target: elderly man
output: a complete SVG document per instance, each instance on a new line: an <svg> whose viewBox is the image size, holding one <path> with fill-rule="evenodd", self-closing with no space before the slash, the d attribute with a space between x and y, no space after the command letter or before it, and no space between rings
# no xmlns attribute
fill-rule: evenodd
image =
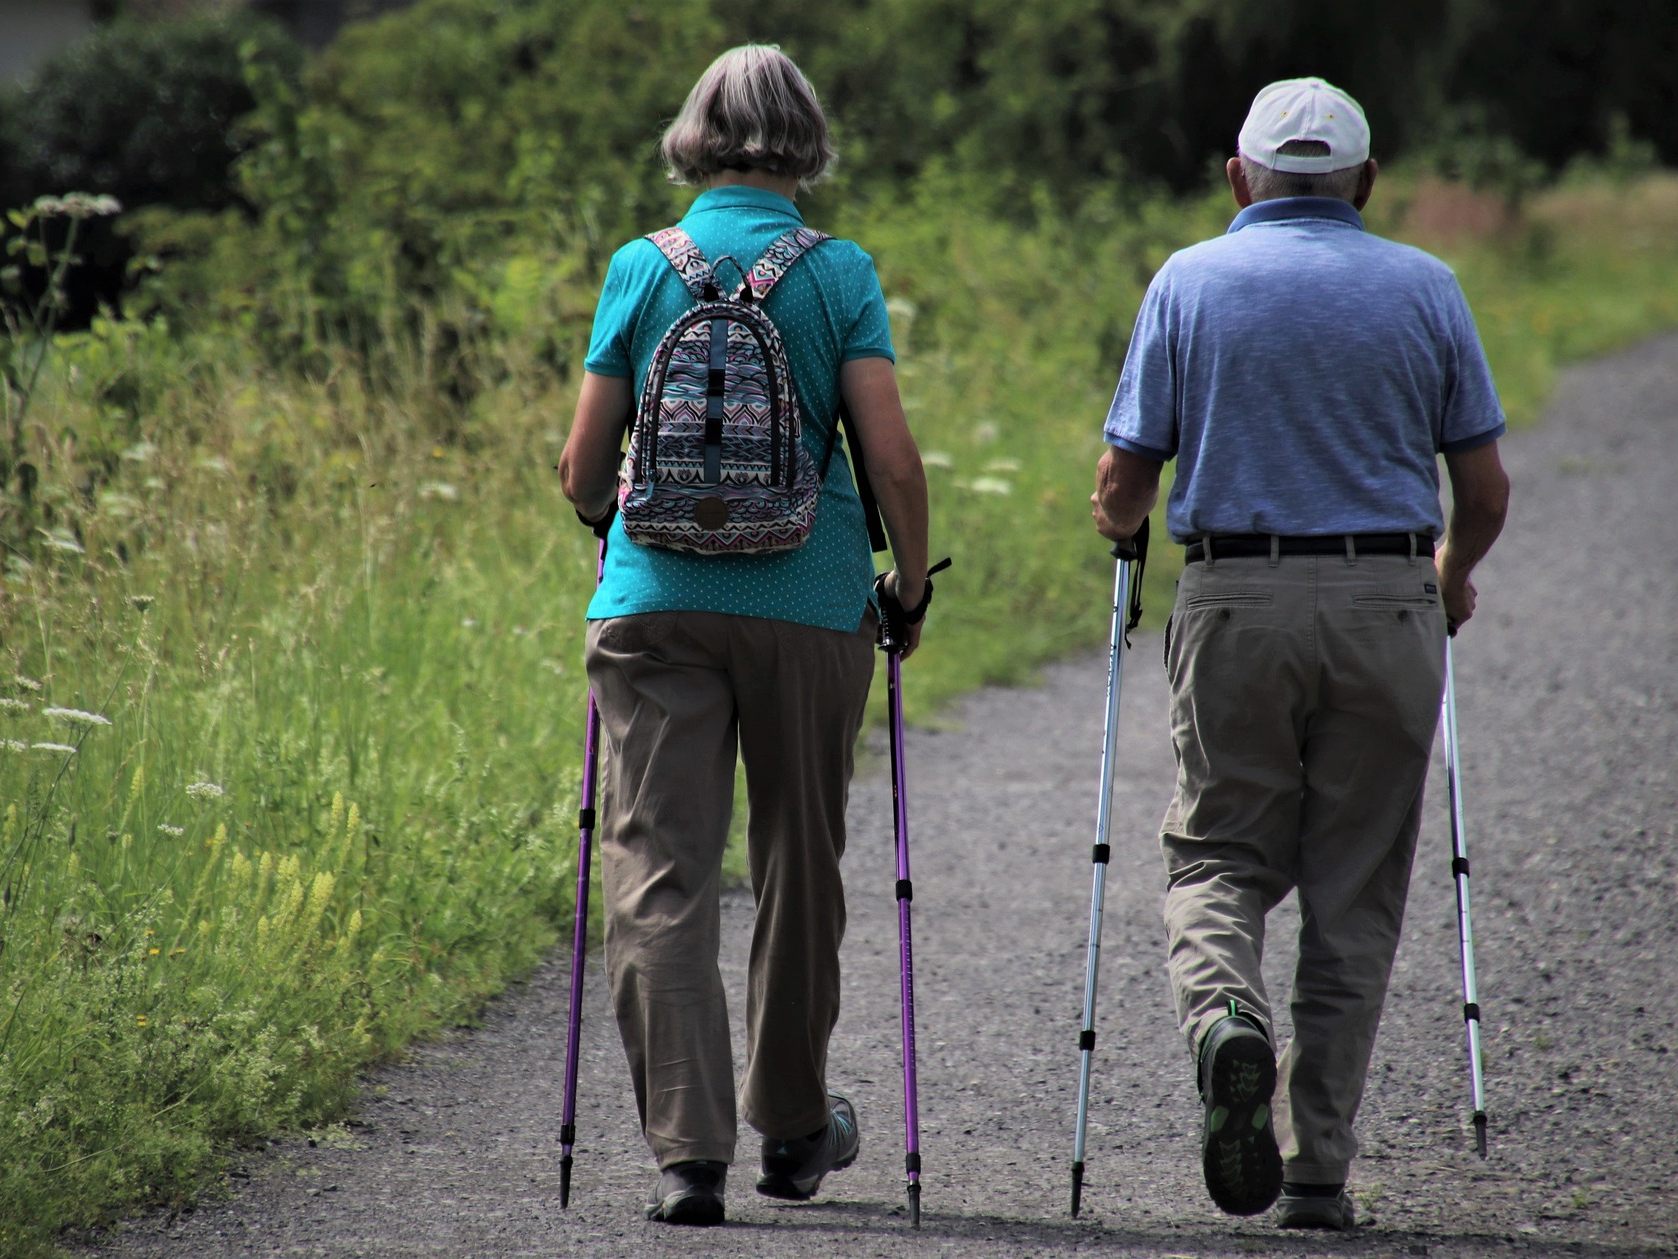
<svg viewBox="0 0 1678 1259"><path fill-rule="evenodd" d="M1472 319L1453 273L1429 254L1366 234L1360 214L1377 179L1364 112L1349 96L1318 78L1272 83L1256 96L1226 172L1239 211L1225 235L1178 252L1157 273L1143 302L1106 426L1092 515L1104 537L1131 537L1154 503L1163 462L1177 460L1166 523L1186 562L1165 640L1178 782L1162 828L1169 977L1203 1098L1203 1173L1213 1201L1229 1214L1258 1214L1275 1203L1282 1227L1352 1228L1354 1207L1345 1187L1356 1146L1353 1129L1400 931L1441 693L1444 636L1474 613L1472 571L1501 531L1509 490L1496 447L1505 422ZM1266 915L1293 888L1302 914L1291 1010L1295 1036L1277 1068L1272 1013L1260 970ZM1449 528L1443 527L1436 456L1442 454L1454 497Z"/></svg>

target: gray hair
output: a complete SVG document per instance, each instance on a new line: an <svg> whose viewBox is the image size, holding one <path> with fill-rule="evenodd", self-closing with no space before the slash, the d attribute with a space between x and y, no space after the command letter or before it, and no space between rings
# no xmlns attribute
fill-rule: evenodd
<svg viewBox="0 0 1678 1259"><path fill-rule="evenodd" d="M746 44L721 54L701 76L661 140L661 151L671 183L696 185L724 170L756 170L797 178L803 187L820 180L836 157L825 117L813 88L798 67L774 45Z"/></svg>
<svg viewBox="0 0 1678 1259"><path fill-rule="evenodd" d="M1351 202L1356 197L1363 171L1363 164L1323 173L1301 173L1277 171L1263 165L1242 152L1239 157L1250 194L1254 201L1300 196L1326 197ZM1282 155L1301 156L1320 156L1330 153L1329 145L1319 140L1297 139L1285 142L1277 152Z"/></svg>

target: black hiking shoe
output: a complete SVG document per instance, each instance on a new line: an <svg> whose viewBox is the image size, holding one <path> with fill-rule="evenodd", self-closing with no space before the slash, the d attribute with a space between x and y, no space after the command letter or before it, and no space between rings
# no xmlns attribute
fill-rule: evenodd
<svg viewBox="0 0 1678 1259"><path fill-rule="evenodd" d="M1199 1065L1199 1087L1205 1110L1203 1133L1203 1174L1212 1199L1225 1213L1244 1216L1262 1213L1276 1201L1282 1185L1282 1165L1271 1121L1271 1103L1276 1081L1275 1059L1266 1035L1242 1016L1232 1014L1213 1026L1201 1046Z"/></svg>
<svg viewBox="0 0 1678 1259"><path fill-rule="evenodd" d="M852 1166L858 1154L860 1139L854 1107L850 1101L836 1093L829 1092L830 1122L822 1129L803 1137L786 1140L765 1137L762 1144L762 1171L756 1183L757 1192L766 1196L790 1201L807 1201L815 1195L825 1174Z"/></svg>
<svg viewBox="0 0 1678 1259"><path fill-rule="evenodd" d="M727 1169L727 1163L713 1161L688 1161L674 1164L663 1169L653 1197L645 1208L646 1217L650 1220L679 1225L710 1226L721 1224L724 1219L723 1195Z"/></svg>
<svg viewBox="0 0 1678 1259"><path fill-rule="evenodd" d="M1357 1228L1357 1220L1352 1198L1342 1185L1300 1185L1284 1183L1276 1208L1275 1222L1278 1227L1292 1229L1319 1229L1349 1231Z"/></svg>

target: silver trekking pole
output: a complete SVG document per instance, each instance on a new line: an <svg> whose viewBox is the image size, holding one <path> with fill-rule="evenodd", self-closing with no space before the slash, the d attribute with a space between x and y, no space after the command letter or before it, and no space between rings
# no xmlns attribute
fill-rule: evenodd
<svg viewBox="0 0 1678 1259"><path fill-rule="evenodd" d="M1110 814L1124 654L1128 646L1127 633L1139 623L1141 575L1147 548L1148 526L1147 519L1131 540L1114 544L1112 552L1116 560L1105 720L1093 860L1093 875L1082 1022L1079 1045L1081 1055L1072 1179L1071 1215L1079 1216L1084 1170L1090 1082L1096 1035L1094 1028L1106 870L1110 856Z"/></svg>
<svg viewBox="0 0 1678 1259"><path fill-rule="evenodd" d="M1445 645L1445 683L1442 720L1450 810L1452 847L1452 871L1455 884L1464 1004L1463 1008L1470 1073L1476 1148L1480 1157L1487 1158L1487 1117L1485 1107L1480 1021L1470 908L1469 866L1464 828L1452 649L1449 635Z"/></svg>

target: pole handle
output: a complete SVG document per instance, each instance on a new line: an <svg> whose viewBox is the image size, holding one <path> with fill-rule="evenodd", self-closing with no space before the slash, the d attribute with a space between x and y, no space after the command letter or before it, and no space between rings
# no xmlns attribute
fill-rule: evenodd
<svg viewBox="0 0 1678 1259"><path fill-rule="evenodd" d="M1114 542L1111 549L1111 555L1121 563L1134 564L1134 571L1130 578L1128 597L1123 632L1127 637L1139 625L1142 615L1142 579L1145 568L1149 537L1149 520L1145 517L1137 531L1130 539Z"/></svg>
<svg viewBox="0 0 1678 1259"><path fill-rule="evenodd" d="M908 645L910 625L920 623L929 607L933 593L933 576L951 567L952 561L948 557L929 567L922 600L916 609L906 609L886 585L886 574L880 574L875 578L874 591L879 610L878 647L889 655L900 655Z"/></svg>

